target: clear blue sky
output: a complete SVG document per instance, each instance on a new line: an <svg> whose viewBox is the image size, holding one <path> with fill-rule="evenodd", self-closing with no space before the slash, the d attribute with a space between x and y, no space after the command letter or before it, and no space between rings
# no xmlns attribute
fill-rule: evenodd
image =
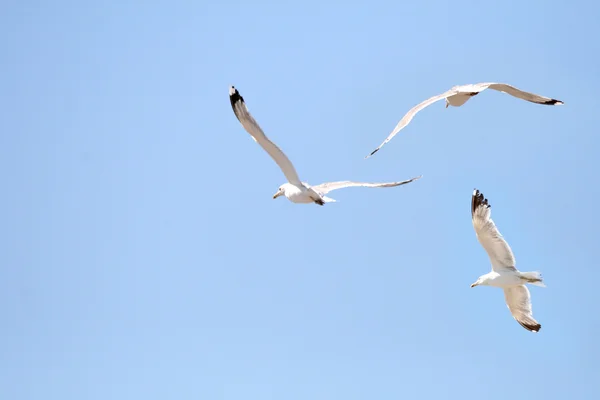
<svg viewBox="0 0 600 400"><path fill-rule="evenodd" d="M600 374L598 264L598 108L600 36L598 2L519 1L343 2L306 1L293 3L188 1L31 2L5 1L0 18L1 63L0 176L3 187L0 262L0 398L8 400L123 399L287 400L374 399L589 399L595 397ZM500 289L468 286L491 267L476 238L470 221L470 197L476 187L490 199L496 223L513 248L520 270L542 270L548 288L531 287L534 314L543 326L539 334L528 333L511 318ZM233 115L228 98L228 85L235 84L264 130L291 157L303 180L314 184L334 180L400 180L423 174L422 180L396 189L348 189L334 193L338 203L319 207L270 198L286 179L270 158L254 143ZM496 80L565 101L563 107L543 107L488 90L461 108L444 109L443 102L429 107L371 160L362 158L382 141L411 106L454 85Z"/></svg>

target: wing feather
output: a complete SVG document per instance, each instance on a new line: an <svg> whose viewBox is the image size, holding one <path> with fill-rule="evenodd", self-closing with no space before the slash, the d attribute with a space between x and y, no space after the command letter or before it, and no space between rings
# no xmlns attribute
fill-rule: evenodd
<svg viewBox="0 0 600 400"><path fill-rule="evenodd" d="M503 83L488 83L488 88L499 91L504 92L513 96L533 103L545 105L562 105L565 104L561 101L556 99L550 98L532 93L523 91L513 86Z"/></svg>
<svg viewBox="0 0 600 400"><path fill-rule="evenodd" d="M508 307L515 320L526 329L533 332L537 332L541 329L541 325L533 318L532 312L532 308L529 289L524 285L513 287L504 289L505 300Z"/></svg>
<svg viewBox="0 0 600 400"><path fill-rule="evenodd" d="M233 111L243 127L260 146L267 152L280 168L289 182L295 185L301 185L300 179L292 163L279 147L268 138L249 112L243 98L235 87L231 86L229 90L230 100Z"/></svg>
<svg viewBox="0 0 600 400"><path fill-rule="evenodd" d="M489 257L492 265L492 270L498 272L501 270L509 270L516 271L515 264L515 259L512 250L499 231L491 217L491 210L487 200L479 190L475 189L472 196L472 222L479 242L483 246Z"/></svg>
<svg viewBox="0 0 600 400"><path fill-rule="evenodd" d="M389 187L393 187L403 185L414 181L420 179L423 175L407 180L398 182L378 183L369 183L346 181L341 181L325 183L319 184L321 185L312 186L313 189L319 192L324 195L331 191L343 188L352 187L369 187L374 188Z"/></svg>
<svg viewBox="0 0 600 400"><path fill-rule="evenodd" d="M456 91L454 88L450 90L438 95L432 97L418 104L409 110L398 123L391 133L388 136L378 147L367 156L364 158L369 158L382 148L386 144L401 130L410 123L414 116L420 111L426 107L438 101L446 98L456 93Z"/></svg>

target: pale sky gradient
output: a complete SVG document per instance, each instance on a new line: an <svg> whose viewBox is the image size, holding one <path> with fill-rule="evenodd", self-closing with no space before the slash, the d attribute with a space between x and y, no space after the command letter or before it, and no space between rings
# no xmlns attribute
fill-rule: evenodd
<svg viewBox="0 0 600 400"><path fill-rule="evenodd" d="M309 0L297 3L178 1L39 2L14 0L3 3L0 19L0 85L0 180L3 184L0 262L0 398L8 400L101 400L164 399L239 400L426 399L594 399L600 374L598 237L599 108L600 4L589 1L535 1L324 2ZM500 289L468 286L490 269L488 258L476 239L470 219L470 198L475 187L488 196L496 223L515 252L519 270L541 270L548 288L531 287L534 315L543 326L539 334L528 333L511 318ZM422 180L392 189L347 189L334 192L337 203L320 207L271 198L285 178L275 164L241 127L229 106L228 85L235 84L263 129L290 156L302 179L314 184L334 180L398 181L422 174ZM489 89L460 108L447 108L440 102L423 111L372 159L364 160L413 105L453 85L495 80L566 102L563 107L541 107Z"/></svg>

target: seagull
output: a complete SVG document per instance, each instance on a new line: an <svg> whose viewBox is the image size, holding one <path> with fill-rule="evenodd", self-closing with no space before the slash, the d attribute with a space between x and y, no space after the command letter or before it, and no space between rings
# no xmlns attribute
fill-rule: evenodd
<svg viewBox="0 0 600 400"><path fill-rule="evenodd" d="M488 254L492 265L492 271L479 277L471 286L471 288L481 285L503 288L506 303L513 317L521 326L530 331L537 332L541 329L541 325L533 318L529 289L524 285L528 283L538 286L545 287L540 272L520 272L515 267L515 259L510 247L498 230L491 217L491 210L487 200L476 188L472 195L472 221L478 240Z"/></svg>
<svg viewBox="0 0 600 400"><path fill-rule="evenodd" d="M471 97L475 96L486 89L491 89L507 93L515 97L534 103L545 105L564 105L562 101L523 91L513 86L503 83L478 83L476 84L458 85L443 93L432 97L415 106L407 112L384 142L367 156L364 158L369 158L388 142L401 130L408 125L417 113L426 107L442 99L445 99L446 108L450 105L455 107L459 107L466 103Z"/></svg>
<svg viewBox="0 0 600 400"><path fill-rule="evenodd" d="M398 182L380 183L366 183L346 181L331 182L313 186L301 181L292 163L279 147L267 137L249 112L243 98L235 87L231 86L229 90L230 101L234 113L243 127L251 136L273 159L281 169L288 181L280 186L277 191L273 196L273 200L282 195L294 203L306 204L315 203L321 206L328 202L335 202L335 200L326 196L327 193L334 190L350 187L391 187L403 185L414 181L421 178L420 176L407 180Z"/></svg>

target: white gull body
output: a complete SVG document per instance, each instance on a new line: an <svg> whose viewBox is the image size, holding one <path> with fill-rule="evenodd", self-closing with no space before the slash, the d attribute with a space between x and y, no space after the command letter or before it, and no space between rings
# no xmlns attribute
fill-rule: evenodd
<svg viewBox="0 0 600 400"><path fill-rule="evenodd" d="M533 332L538 332L542 327L533 317L529 289L524 285L529 284L545 287L540 272L520 272L515 267L515 259L511 249L498 230L491 217L491 212L489 202L476 188L472 196L472 221L478 240L489 256L492 266L492 271L479 277L470 287L484 285L502 288L504 291L506 303L515 320L526 329Z"/></svg>
<svg viewBox="0 0 600 400"><path fill-rule="evenodd" d="M446 109L450 105L456 107L462 106L472 97L489 88L495 90L509 94L513 96L533 103L545 105L560 105L564 104L562 101L523 91L513 86L503 83L478 83L476 84L458 85L443 93L432 97L418 104L408 111L398 123L394 129L380 145L365 158L368 158L374 154L393 138L398 132L408 125L417 113L428 106L440 100L444 99L446 104Z"/></svg>
<svg viewBox="0 0 600 400"><path fill-rule="evenodd" d="M414 181L422 177L420 176L405 181L382 183L370 183L346 181L331 182L313 186L305 182L301 181L292 163L279 147L267 137L249 112L243 98L235 87L231 86L229 90L230 102L234 113L243 127L251 136L273 159L281 169L288 181L280 186L274 195L273 199L283 195L289 200L294 203L305 204L315 203L319 205L323 205L328 202L335 202L335 200L326 196L327 193L334 190L350 187L393 187L403 185Z"/></svg>

